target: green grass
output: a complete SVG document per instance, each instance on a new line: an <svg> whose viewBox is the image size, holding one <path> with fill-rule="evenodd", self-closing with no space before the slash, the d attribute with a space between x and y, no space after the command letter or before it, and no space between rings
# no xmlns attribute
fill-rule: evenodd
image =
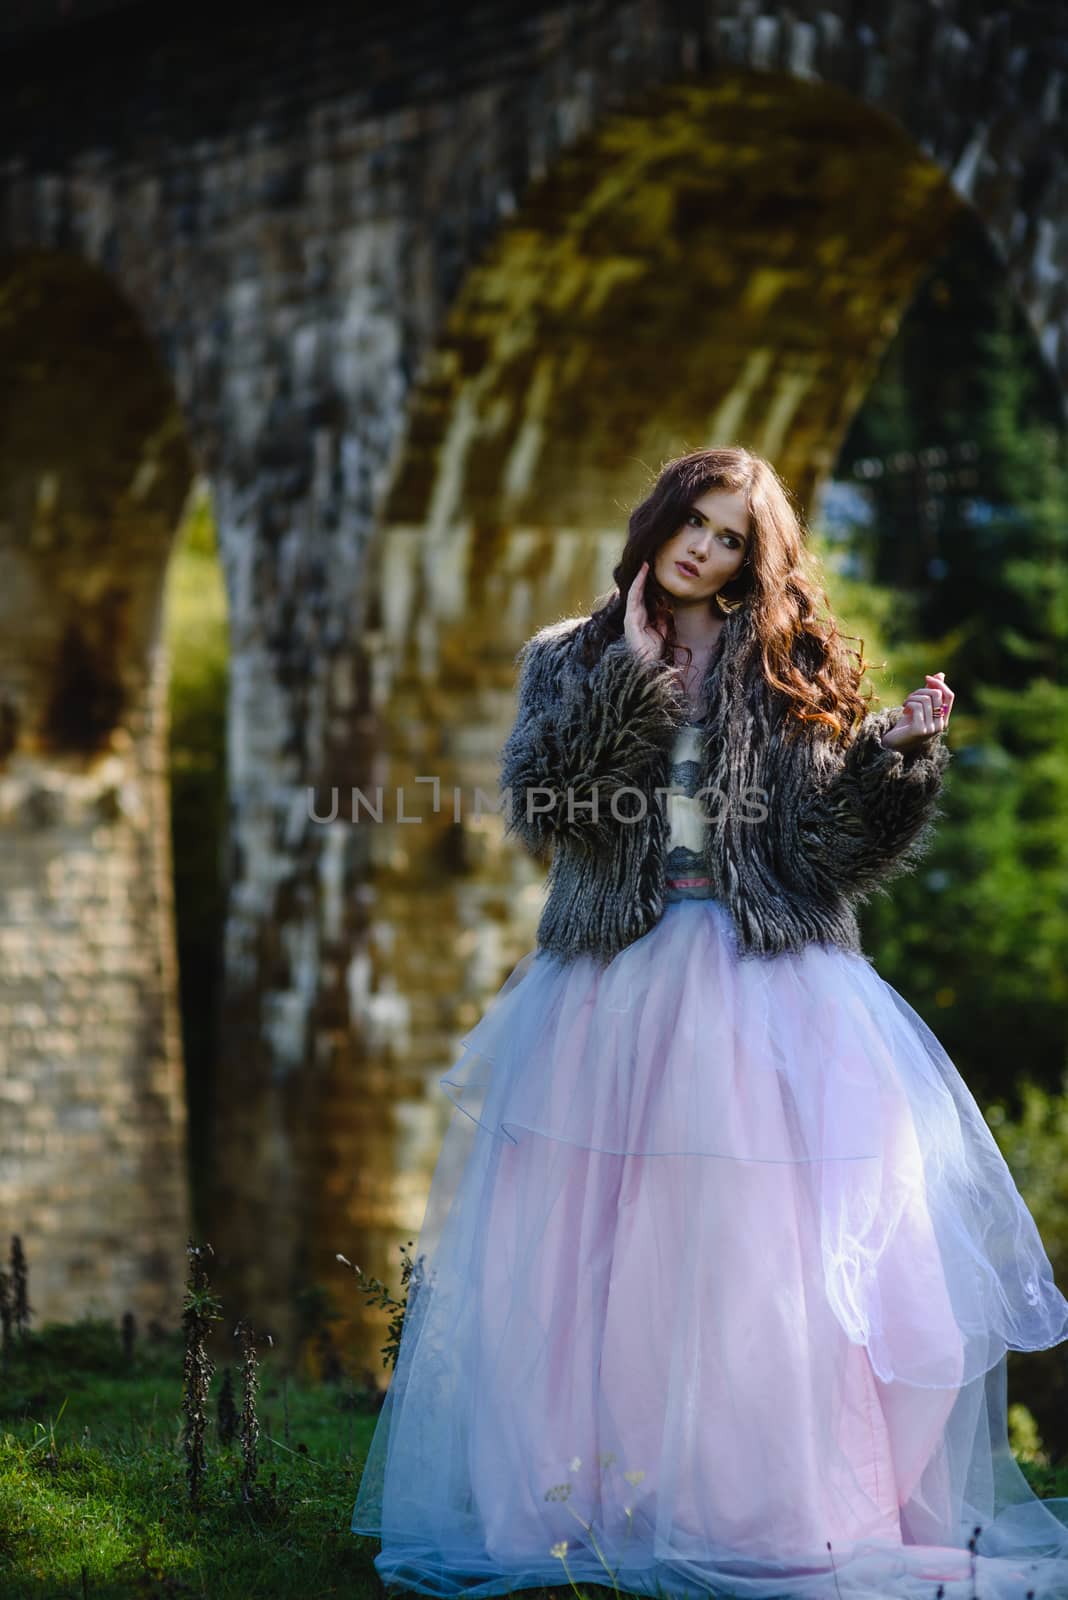
<svg viewBox="0 0 1068 1600"><path fill-rule="evenodd" d="M136 1347L130 1363L123 1356L118 1334L108 1323L86 1323L32 1332L0 1376L0 1592L6 1600L46 1600L210 1596L212 1600L380 1596L383 1589L371 1562L379 1544L350 1532L352 1506L375 1419L348 1382L336 1385L287 1382L288 1444L280 1378L266 1355L260 1362L258 1476L252 1503L241 1501L241 1445L222 1446L216 1432L214 1404L222 1379L222 1364L214 1377L207 1440L208 1468L199 1515L190 1510L182 1438L180 1335ZM240 1409L240 1375L235 1363L233 1377Z"/></svg>
<svg viewBox="0 0 1068 1600"><path fill-rule="evenodd" d="M117 1329L107 1322L86 1321L30 1333L0 1373L0 1595L9 1600L149 1600L186 1596L228 1600L308 1600L331 1596L380 1598L384 1591L372 1564L379 1542L352 1534L349 1521L376 1414L349 1380L333 1385L282 1379L267 1353L260 1361L257 1411L260 1425L258 1479L252 1503L242 1502L240 1445L222 1446L216 1431L215 1401L224 1375L221 1362L212 1382L207 1440L208 1469L199 1515L190 1510L182 1439L180 1332L155 1342L139 1340L127 1361ZM1068 1495L1068 1471L1020 1459L1022 1469L1041 1497ZM565 1588L521 1591L522 1600L573 1593ZM586 1583L582 1594L613 1596L612 1587ZM240 1374L235 1362L231 1369L240 1409Z"/></svg>

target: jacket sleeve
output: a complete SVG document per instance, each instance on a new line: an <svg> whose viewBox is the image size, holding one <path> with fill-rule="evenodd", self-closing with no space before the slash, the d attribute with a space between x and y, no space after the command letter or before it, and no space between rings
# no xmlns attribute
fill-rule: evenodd
<svg viewBox="0 0 1068 1600"><path fill-rule="evenodd" d="M799 813L799 845L802 870L815 887L839 888L865 898L883 884L913 870L933 843L944 772L952 756L941 733L929 735L907 752L883 747L881 737L902 715L902 706L883 708L866 716L847 749L829 773L824 772L809 791Z"/></svg>
<svg viewBox="0 0 1068 1600"><path fill-rule="evenodd" d="M647 788L662 753L674 736L681 696L674 673L664 663L643 661L623 638L610 642L593 668L586 669L570 658L569 643L536 635L523 646L516 659L522 664L518 692L518 716L501 752L500 787L505 799L506 833L516 834L536 860L545 862L555 841L566 836L586 848L608 847L626 819L643 813L635 796L623 796L618 803L618 819L610 810L614 790L633 785L646 793L646 807L657 802Z"/></svg>

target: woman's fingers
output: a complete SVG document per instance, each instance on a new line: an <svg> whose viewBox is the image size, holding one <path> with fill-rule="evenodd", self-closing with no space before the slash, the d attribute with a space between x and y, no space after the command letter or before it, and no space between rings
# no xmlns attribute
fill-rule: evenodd
<svg viewBox="0 0 1068 1600"><path fill-rule="evenodd" d="M954 693L944 679L944 672L933 675L927 673L926 677L928 685L936 685L941 691L942 708L944 713L943 726L948 724L955 697Z"/></svg>
<svg viewBox="0 0 1068 1600"><path fill-rule="evenodd" d="M625 611L624 628L625 634L634 649L639 653L653 658L658 652L662 641L659 632L651 625L644 599L644 591L651 563L644 561L628 589Z"/></svg>
<svg viewBox="0 0 1068 1600"><path fill-rule="evenodd" d="M644 632L645 614L641 596L644 583L644 577L647 563L643 564L629 586L626 599L624 618L624 633L632 648L636 650L640 648L639 642Z"/></svg>
<svg viewBox="0 0 1068 1600"><path fill-rule="evenodd" d="M944 725L943 708L941 691L940 687L913 691L906 699L904 703L910 710L913 729L927 734L943 731Z"/></svg>
<svg viewBox="0 0 1068 1600"><path fill-rule="evenodd" d="M940 672L936 674L926 674L926 687L912 691L905 699L902 708L903 715L893 727L901 729L906 744L912 736L921 737L945 732L955 695L944 679L944 673ZM891 736L890 747L897 743ZM908 720L904 721L905 712Z"/></svg>
<svg viewBox="0 0 1068 1600"><path fill-rule="evenodd" d="M639 619L639 603L644 584L645 573L647 568L647 563L643 563L628 589L626 604L626 616L637 623Z"/></svg>

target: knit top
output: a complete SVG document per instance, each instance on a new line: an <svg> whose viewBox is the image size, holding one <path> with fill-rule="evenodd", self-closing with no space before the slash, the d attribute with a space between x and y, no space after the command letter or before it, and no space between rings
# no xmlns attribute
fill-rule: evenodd
<svg viewBox="0 0 1068 1600"><path fill-rule="evenodd" d="M712 898L703 857L703 843L708 824L696 795L700 786L703 723L692 720L678 728L672 749L670 776L671 792L665 797L669 816L669 840L665 866L665 901Z"/></svg>

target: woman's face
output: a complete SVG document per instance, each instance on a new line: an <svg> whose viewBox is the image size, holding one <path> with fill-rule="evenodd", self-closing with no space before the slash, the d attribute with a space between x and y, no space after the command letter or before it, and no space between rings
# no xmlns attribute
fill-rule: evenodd
<svg viewBox="0 0 1068 1600"><path fill-rule="evenodd" d="M742 492L711 488L695 500L681 528L657 550L653 570L657 580L677 604L707 606L712 596L739 572L748 550L751 537L746 503ZM694 569L692 574L686 571L686 566Z"/></svg>

